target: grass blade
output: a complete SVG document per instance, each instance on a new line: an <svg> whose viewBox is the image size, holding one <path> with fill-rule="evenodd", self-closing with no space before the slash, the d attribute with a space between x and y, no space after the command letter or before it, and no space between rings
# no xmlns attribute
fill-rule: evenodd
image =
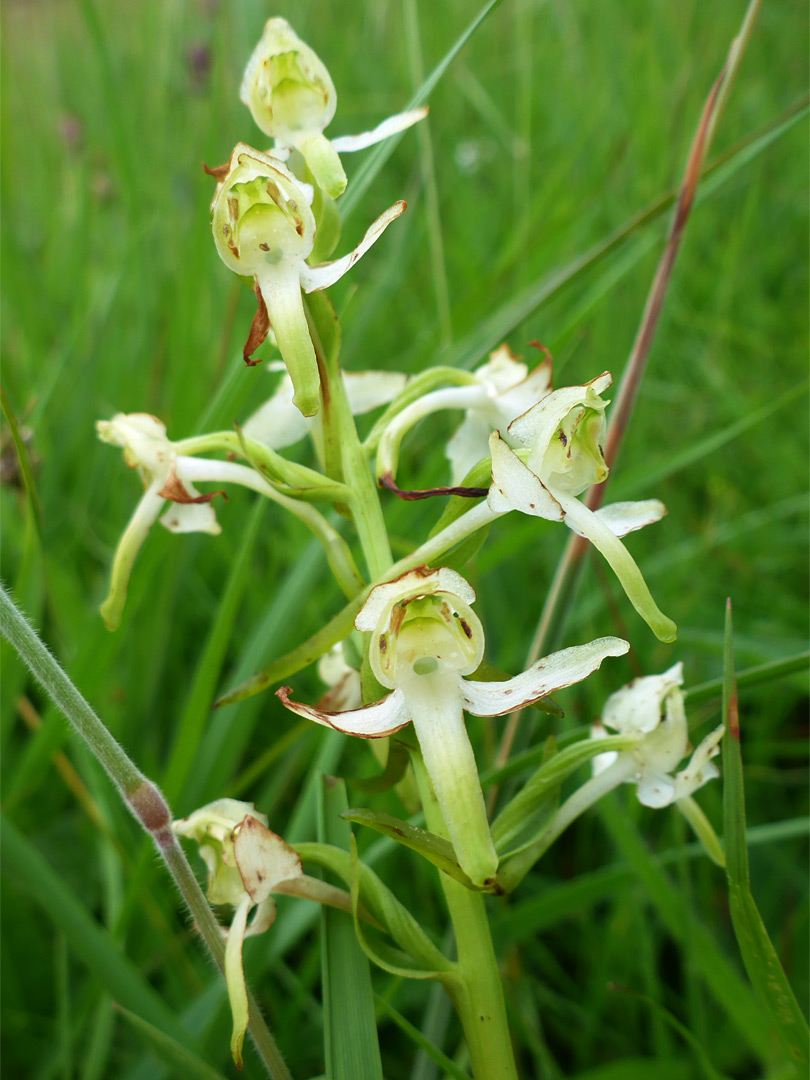
<svg viewBox="0 0 810 1080"><path fill-rule="evenodd" d="M321 915L323 951L322 956L326 1075L331 1080L383 1080L369 963L356 937L352 919L343 912L324 906ZM319 812L319 840L349 851L351 830L339 815L348 809L345 783L334 778L323 776Z"/></svg>
<svg viewBox="0 0 810 1080"><path fill-rule="evenodd" d="M790 1061L806 1070L810 1060L810 1031L759 913L750 888L745 820L744 788L739 719L734 671L731 604L729 600L726 611L724 666L723 713L726 720L727 734L723 742L724 808L724 835L731 918L743 961L751 982L764 1005Z"/></svg>
<svg viewBox="0 0 810 1080"><path fill-rule="evenodd" d="M225 1080L223 1074L209 1065L202 1058L167 1034L130 1010L117 1004L116 1009L144 1038L160 1059L173 1070L174 1074L192 1080Z"/></svg>

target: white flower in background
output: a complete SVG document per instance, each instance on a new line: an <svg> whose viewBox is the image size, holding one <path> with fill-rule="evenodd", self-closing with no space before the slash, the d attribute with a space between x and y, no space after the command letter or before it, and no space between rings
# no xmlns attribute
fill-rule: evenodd
<svg viewBox="0 0 810 1080"><path fill-rule="evenodd" d="M357 247L343 258L311 267L306 262L314 247L316 224L311 208L312 188L302 183L276 158L239 143L233 151L227 172L219 181L211 207L213 234L219 255L228 268L241 276L254 277L260 297L259 311L252 326L248 346L257 347L266 336L270 323L293 383L295 404L305 416L315 415L319 407L319 373L300 291L311 292L332 286L357 262L405 207L404 201L394 204L373 223Z"/></svg>
<svg viewBox="0 0 810 1080"><path fill-rule="evenodd" d="M428 114L425 107L389 117L372 131L360 135L343 137L331 141L322 134L334 117L337 101L336 91L328 70L313 50L301 40L283 18L272 18L266 23L263 34L246 67L240 91L241 100L248 106L256 123L263 132L275 139L278 150L295 149L303 156L316 183L332 198L339 196L346 187L346 177L338 153L363 149L408 128Z"/></svg>
<svg viewBox="0 0 810 1080"><path fill-rule="evenodd" d="M586 384L555 390L509 424L506 442L497 431L491 435L492 483L488 497L489 508L498 513L514 510L550 520L563 521L575 532L587 538L607 560L637 611L661 640L674 641L677 627L659 611L636 564L619 538L658 520L667 512L660 500L615 503L593 512L576 498L590 486L605 481L609 472L603 456L606 401L600 395L613 381L607 372Z"/></svg>
<svg viewBox="0 0 810 1080"><path fill-rule="evenodd" d="M342 643L337 643L332 649L318 660L317 665L318 676L328 689L318 702L318 708L330 712L341 712L362 707L362 693L360 672L345 661Z"/></svg>
<svg viewBox="0 0 810 1080"><path fill-rule="evenodd" d="M683 681L682 664L678 663L661 675L638 678L612 695L606 702L600 723L593 726L592 738L604 737L607 728L624 735L638 735L638 743L632 750L599 754L593 761L594 774L598 775L621 759L635 765L626 781L635 784L640 802L649 807L659 808L689 797L710 780L720 775L712 759L718 752L725 726L720 725L707 735L698 746L686 767L675 774L674 770L690 751L683 694L680 688Z"/></svg>
<svg viewBox="0 0 810 1080"><path fill-rule="evenodd" d="M180 454L166 434L166 427L158 418L142 413L126 414L118 413L110 421L97 421L97 431L101 441L123 448L126 464L138 471L145 490L118 543L113 562L109 592L100 609L108 629L118 628L125 604L130 576L137 554L168 499L170 505L159 521L169 530L176 533L199 532L218 534L221 530L210 502L217 494L226 497L222 490L200 494L196 487L197 483L235 483L279 502L284 498L253 468L238 463Z"/></svg>
<svg viewBox="0 0 810 1080"><path fill-rule="evenodd" d="M421 750L460 865L476 887L483 887L495 877L498 861L490 833L473 751L464 722L464 711L480 716L501 716L584 678L599 667L605 657L625 654L629 644L617 638L605 638L546 657L518 676L504 682L479 682L465 678L478 668L484 652L484 631L470 607L476 594L467 581L453 570L421 567L374 588L354 621L357 629L371 633L369 659L374 676L392 692L375 704L342 712L329 712L291 701L289 686L276 691L287 708L322 725L365 738L387 737L413 721Z"/></svg>
<svg viewBox="0 0 810 1080"><path fill-rule="evenodd" d="M447 387L428 392L406 407L391 420L380 440L377 463L377 477L395 476L400 445L404 434L420 420L435 412L450 409L459 409L465 411L465 418L447 444L446 453L451 465L451 485L459 485L473 466L488 454L488 439L491 431L498 428L505 430L510 422L546 396L551 391L551 360L546 360L532 371L504 344L490 354L490 359L471 373L466 384Z"/></svg>
<svg viewBox="0 0 810 1080"><path fill-rule="evenodd" d="M270 894L280 886L303 876L301 859L292 847L269 829L266 816L256 812L252 804L225 798L216 801L173 823L174 832L197 842L200 854L209 871L207 894L211 904L228 904L235 909L227 937L225 960L225 973L233 1020L231 1051L237 1067L242 1068L242 1047L248 1023L248 999L243 970L242 953L244 937L267 931L276 917L276 905ZM255 907L250 926L246 920Z"/></svg>
<svg viewBox="0 0 810 1080"><path fill-rule="evenodd" d="M241 427L244 436L277 450L293 445L307 434L311 435L316 445L320 449L322 425L319 417L305 417L293 404L294 391L292 381L283 364L270 362L267 370L284 372L273 395L250 416ZM400 372L374 371L350 372L344 371L342 375L352 415L362 415L392 401L405 387L408 377Z"/></svg>

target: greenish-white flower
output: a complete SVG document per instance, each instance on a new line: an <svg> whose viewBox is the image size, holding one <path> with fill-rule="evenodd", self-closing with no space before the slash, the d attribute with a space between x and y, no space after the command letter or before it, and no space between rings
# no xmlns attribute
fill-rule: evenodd
<svg viewBox="0 0 810 1080"><path fill-rule="evenodd" d="M480 682L468 678L481 663L484 649L484 629L470 606L476 593L461 575L447 568L429 569L421 566L373 589L355 620L356 629L370 633L369 661L376 679L392 692L379 701L358 709L332 712L291 701L289 686L276 691L287 708L318 723L363 738L377 738L393 734L411 721L461 868L478 888L486 885L496 875L498 860L490 833L474 755L464 721L464 711L480 716L501 716L586 677L607 657L622 655L628 650L628 643L612 636L547 656L521 674L504 682Z"/></svg>
<svg viewBox="0 0 810 1080"><path fill-rule="evenodd" d="M512 509L550 520L564 521L572 530L588 539L608 561L633 605L660 640L673 641L678 628L659 610L635 562L619 538L658 520L667 512L660 500L613 503L594 512L577 499L589 486L603 482L609 473L603 454L606 400L600 396L613 380L607 371L585 385L562 388L552 392L508 425L508 442L496 431L490 437L492 483L487 500L491 509L499 514Z"/></svg>
<svg viewBox="0 0 810 1080"><path fill-rule="evenodd" d="M207 893L211 904L227 904L235 909L227 935L225 958L225 973L233 1020L231 1051L237 1067L242 1068L242 1047L248 1023L248 999L243 970L242 954L244 938L267 931L276 917L276 906L271 893L303 876L301 859L292 847L269 829L267 817L257 812L252 804L226 798L218 800L173 823L174 832L195 841L209 872ZM247 920L252 910L253 916L249 924Z"/></svg>
<svg viewBox="0 0 810 1080"><path fill-rule="evenodd" d="M686 799L710 780L720 775L712 760L719 752L719 745L724 733L724 725L719 725L702 740L683 769L674 772L690 751L687 723L681 686L683 681L682 663L678 663L663 674L638 678L612 695L606 702L600 722L592 728L592 738L604 737L607 728L623 735L637 735L639 742L630 750L599 754L593 761L594 774L599 775L609 768L624 765L629 772L625 782L635 783L639 801L646 806L658 808Z"/></svg>
<svg viewBox="0 0 810 1080"><path fill-rule="evenodd" d="M311 267L306 261L314 248L316 225L311 208L312 188L300 182L280 160L240 142L233 151L227 172L219 181L212 204L212 230L219 255L228 268L242 276L254 278L294 388L294 404L306 416L313 416L319 409L319 372L300 291L311 292L333 285L357 262L405 207L404 201L394 204L373 223L357 247L343 258Z"/></svg>
<svg viewBox="0 0 810 1080"><path fill-rule="evenodd" d="M276 140L275 154L292 148L301 154L317 184L332 198L339 196L346 187L347 180L338 153L360 150L406 129L426 115L427 109L421 108L390 117L371 132L330 140L322 133L334 118L337 102L335 87L327 69L313 50L299 38L285 19L276 17L269 20L245 70L240 92L241 99L249 108L256 123L263 132Z"/></svg>

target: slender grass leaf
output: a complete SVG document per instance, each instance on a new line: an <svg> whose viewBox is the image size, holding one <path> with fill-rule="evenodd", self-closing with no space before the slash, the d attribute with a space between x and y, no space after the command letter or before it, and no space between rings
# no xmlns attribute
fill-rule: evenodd
<svg viewBox="0 0 810 1080"><path fill-rule="evenodd" d="M744 965L754 987L765 1007L790 1061L805 1071L810 1063L810 1031L759 913L750 888L739 715L734 670L731 604L729 600L726 611L724 664L723 709L727 732L723 742L724 808L724 836L731 917Z"/></svg>
<svg viewBox="0 0 810 1080"><path fill-rule="evenodd" d="M159 1029L130 1010L116 1004L116 1011L127 1020L152 1048L159 1058L178 1076L182 1076L186 1080L225 1080L224 1075L206 1062L196 1054Z"/></svg>
<svg viewBox="0 0 810 1080"><path fill-rule="evenodd" d="M450 1077L454 1080L470 1080L469 1074L462 1070L429 1039L417 1028L412 1024L388 1001L376 993L375 1000L377 1004L411 1040L422 1051L444 1071L445 1076Z"/></svg>

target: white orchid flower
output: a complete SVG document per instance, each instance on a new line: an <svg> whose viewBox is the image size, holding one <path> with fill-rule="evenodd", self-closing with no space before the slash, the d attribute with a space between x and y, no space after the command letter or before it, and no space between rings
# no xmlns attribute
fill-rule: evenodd
<svg viewBox="0 0 810 1080"><path fill-rule="evenodd" d="M606 702L600 723L592 728L592 738L604 737L608 728L620 734L638 736L638 744L630 750L600 754L593 761L594 774L598 775L622 761L630 773L625 782L635 783L639 800L643 805L658 808L686 799L710 780L720 775L712 760L718 753L725 726L720 725L707 735L695 750L687 766L678 772L673 772L690 750L683 694L680 689L683 681L682 663L678 663L661 675L638 678L612 695Z"/></svg>
<svg viewBox="0 0 810 1080"><path fill-rule="evenodd" d="M173 823L174 832L197 841L200 854L209 871L208 898L212 904L229 904L235 909L227 937L225 956L225 975L233 1019L231 1050L237 1068L242 1068L242 1047L248 1023L248 996L244 977L242 955L244 938L266 931L276 918L276 905L270 893L304 876L300 857L282 838L269 829L267 817L257 812L252 804L225 798L216 801ZM248 926L248 916L255 907L253 918Z"/></svg>
<svg viewBox="0 0 810 1080"><path fill-rule="evenodd" d="M497 431L491 435L492 483L488 497L489 508L498 514L512 509L550 520L563 521L575 532L587 538L608 561L634 607L660 640L671 641L676 638L677 626L658 609L637 565L619 538L660 519L667 512L661 501L621 502L592 511L576 498L590 486L604 481L608 474L602 447L606 430L604 412L608 402L599 395L613 382L607 371L584 385L563 388L550 393L509 425L507 432L511 447Z"/></svg>
<svg viewBox="0 0 810 1080"><path fill-rule="evenodd" d="M478 888L487 885L496 875L498 860L490 833L473 751L464 722L464 711L480 716L501 716L584 678L599 667L605 657L622 655L630 648L624 640L610 637L558 652L537 662L523 673L505 682L479 682L465 678L478 668L484 652L484 631L470 607L476 594L467 581L452 569L421 567L374 588L354 621L357 629L371 633L369 657L374 676L392 692L375 704L342 712L329 712L291 701L289 686L276 691L286 707L325 726L367 739L389 736L412 721L460 866Z"/></svg>
<svg viewBox="0 0 810 1080"><path fill-rule="evenodd" d="M488 438L493 429L507 430L509 423L547 395L551 389L551 360L546 360L532 371L511 350L508 345L504 344L490 354L489 360L471 373L469 384L447 387L429 392L410 404L391 420L380 440L377 463L378 477L395 475L400 443L405 433L418 421L435 412L450 409L460 409L466 413L464 420L447 444L446 453L451 465L451 483L458 486L473 466L488 454Z"/></svg>
<svg viewBox="0 0 810 1080"><path fill-rule="evenodd" d="M282 162L240 142L233 151L227 173L220 178L211 207L213 233L219 255L228 268L241 276L254 277L261 301L246 348L246 354L265 339L270 323L295 389L294 403L306 417L317 413L319 406L319 373L301 295L329 287L341 278L377 240L387 226L405 210L405 202L396 202L373 223L357 247L343 258L310 267L306 261L314 248L316 224L311 208L312 188L298 181Z"/></svg>
<svg viewBox="0 0 810 1080"><path fill-rule="evenodd" d="M171 504L159 521L170 531L180 533L200 531L215 534L222 532L210 502L217 495L227 497L222 490L200 494L195 485L201 483L235 484L257 492L290 510L312 528L324 544L330 564L340 580L356 588L355 572L341 560L340 539L335 529L312 508L280 493L255 469L239 463L181 454L167 436L165 424L150 414L118 414L111 420L97 422L97 432L102 441L123 448L126 463L139 471L145 490L118 544L113 562L109 592L100 609L108 628L114 631L120 623L132 569L138 553L168 499Z"/></svg>
<svg viewBox="0 0 810 1080"><path fill-rule="evenodd" d="M263 34L246 67L240 91L241 100L248 106L255 122L263 132L276 140L276 153L295 148L302 155L318 185L333 199L345 190L347 181L338 153L361 150L408 128L428 114L426 107L391 116L370 132L330 140L322 133L334 117L337 101L336 91L328 70L312 49L301 40L283 18L272 18L266 23Z"/></svg>
<svg viewBox="0 0 810 1080"><path fill-rule="evenodd" d="M267 365L269 370L284 372L272 396L251 415L242 426L242 433L248 438L277 450L293 445L309 433L319 451L322 443L322 425L319 417L305 417L293 404L294 391L292 381L283 364L271 362ZM405 387L409 376L398 372L378 371L346 372L342 374L352 415L362 415L392 401Z"/></svg>

